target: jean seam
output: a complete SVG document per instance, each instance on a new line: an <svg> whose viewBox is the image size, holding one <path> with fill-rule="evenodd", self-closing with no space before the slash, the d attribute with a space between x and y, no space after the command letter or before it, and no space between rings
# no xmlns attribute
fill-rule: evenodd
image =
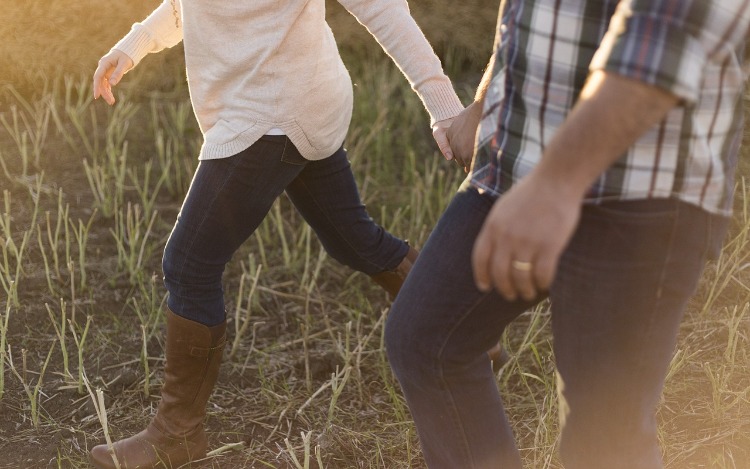
<svg viewBox="0 0 750 469"><path fill-rule="evenodd" d="M224 189L236 170L236 169L239 164L239 155L236 155L236 157L231 159L231 169L223 179L221 186L216 190L213 197L208 205L212 207L219 195ZM203 214L197 227L190 239L190 243L187 247L187 252L191 252L196 241L197 235L207 220L210 210L206 210ZM186 256L184 256L179 267L179 278L183 276L187 262Z"/></svg>
<svg viewBox="0 0 750 469"><path fill-rule="evenodd" d="M660 272L658 284L659 286L654 299L646 330L644 332L644 337L648 340L652 339L654 329L653 325L660 308L661 301L663 297L663 290L667 275L668 266L674 256L675 239L677 234L680 215L679 205L675 210L670 231L670 237L667 245ZM638 369L643 369L643 364L648 358L644 352L647 347L641 347L637 362Z"/></svg>
<svg viewBox="0 0 750 469"><path fill-rule="evenodd" d="M442 342L437 354L438 360L437 362L438 374L441 384L448 394L451 413L451 416L460 432L464 451L467 460L471 462L471 467L476 467L472 454L470 450L470 445L467 439L465 430L458 415L459 413L457 409L456 400L452 393L445 377L442 357L446 344L456 330L470 314L474 312L478 306L490 296L490 294L485 294L479 298L474 303L454 324L448 332L445 338Z"/></svg>
<svg viewBox="0 0 750 469"><path fill-rule="evenodd" d="M282 163L294 166L302 166L302 167L306 166L307 162L304 158L300 155L303 161L299 162L290 161L290 157L287 157L287 149L289 148L290 144L295 151L296 149L291 142L291 141L287 136L284 141L284 145L281 156L280 160Z"/></svg>

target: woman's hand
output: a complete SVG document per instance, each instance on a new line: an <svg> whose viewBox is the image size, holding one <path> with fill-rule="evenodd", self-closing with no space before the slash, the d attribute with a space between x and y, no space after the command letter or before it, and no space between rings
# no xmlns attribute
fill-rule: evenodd
<svg viewBox="0 0 750 469"><path fill-rule="evenodd" d="M453 157L450 144L447 137L447 133L455 118L449 118L436 122L432 127L433 136L441 152L446 159L450 161Z"/></svg>
<svg viewBox="0 0 750 469"><path fill-rule="evenodd" d="M110 106L116 102L111 87L117 85L125 74L134 67L134 62L128 55L121 51L114 49L99 60L98 65L93 78L93 86L94 100L101 96Z"/></svg>

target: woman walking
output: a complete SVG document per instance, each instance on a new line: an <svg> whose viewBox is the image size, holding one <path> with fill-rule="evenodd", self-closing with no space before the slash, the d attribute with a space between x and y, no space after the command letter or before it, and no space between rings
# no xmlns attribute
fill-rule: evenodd
<svg viewBox="0 0 750 469"><path fill-rule="evenodd" d="M206 456L207 441L203 428L205 408L216 381L224 345L226 323L221 279L226 263L263 220L274 201L284 190L332 258L366 274L395 296L418 253L404 241L391 235L369 217L360 199L343 144L351 116L353 95L351 82L325 18L325 0L184 1L164 0L146 19L139 23L100 60L94 76L94 96L115 103L112 87L145 56L183 42L192 105L204 138L197 169L164 251L163 264L164 282L168 291L166 361L162 391L156 415L144 431L111 445L94 446L90 456L96 468L116 468L115 456L121 469L172 467ZM441 149L447 147L444 134L451 119L463 109L439 61L410 14L406 0L339 0L373 35L401 69L429 112L434 135Z"/></svg>

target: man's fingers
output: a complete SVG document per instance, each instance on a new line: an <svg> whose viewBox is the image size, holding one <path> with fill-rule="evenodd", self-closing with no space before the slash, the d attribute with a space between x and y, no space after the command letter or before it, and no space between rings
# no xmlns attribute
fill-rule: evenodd
<svg viewBox="0 0 750 469"><path fill-rule="evenodd" d="M534 279L537 287L539 291L546 291L550 289L556 272L560 253L553 250L548 250L540 255L535 264Z"/></svg>
<svg viewBox="0 0 750 469"><path fill-rule="evenodd" d="M494 249L490 256L490 274L492 278L492 284L499 294L509 301L514 301L518 295L514 284L510 276L510 269L511 259L508 250L504 249Z"/></svg>
<svg viewBox="0 0 750 469"><path fill-rule="evenodd" d="M537 288L536 273L537 265L532 261L523 261L519 259L531 259L531 256L525 255L519 255L516 259L511 260L509 274L513 287L513 293L519 295L525 300L529 301L535 298L538 292Z"/></svg>
<svg viewBox="0 0 750 469"><path fill-rule="evenodd" d="M483 292L488 292L494 288L504 297L510 301L516 300L517 295L516 290L509 276L509 272L510 260L506 249L499 249L492 236L492 231L485 226L480 232L475 242L472 252L472 264L475 283L478 289Z"/></svg>
<svg viewBox="0 0 750 469"><path fill-rule="evenodd" d="M489 269L490 267L491 237L482 229L476 239L472 251L472 266L475 284L478 290L484 292L488 292L491 288L491 282Z"/></svg>

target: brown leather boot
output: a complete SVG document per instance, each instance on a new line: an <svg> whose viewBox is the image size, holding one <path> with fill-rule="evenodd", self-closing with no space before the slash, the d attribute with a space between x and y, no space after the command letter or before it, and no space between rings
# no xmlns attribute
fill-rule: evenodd
<svg viewBox="0 0 750 469"><path fill-rule="evenodd" d="M207 441L203 427L206 405L216 383L226 338L226 323L211 327L183 318L167 310L166 315L166 361L161 398L156 415L146 429L133 436L113 443L113 450L121 469L151 469L156 468L171 469L206 456ZM92 463L97 469L116 469L109 447L105 444L94 447L89 455Z"/></svg>
<svg viewBox="0 0 750 469"><path fill-rule="evenodd" d="M499 372L503 365L504 365L508 362L510 358L506 350L502 347L501 342L497 341L499 342L489 350L488 349L487 354L491 362L492 368L495 373Z"/></svg>
<svg viewBox="0 0 750 469"><path fill-rule="evenodd" d="M396 297L419 254L419 252L414 248L410 246L408 252L396 269L392 271L384 271L371 276L371 279L388 293L392 301Z"/></svg>

